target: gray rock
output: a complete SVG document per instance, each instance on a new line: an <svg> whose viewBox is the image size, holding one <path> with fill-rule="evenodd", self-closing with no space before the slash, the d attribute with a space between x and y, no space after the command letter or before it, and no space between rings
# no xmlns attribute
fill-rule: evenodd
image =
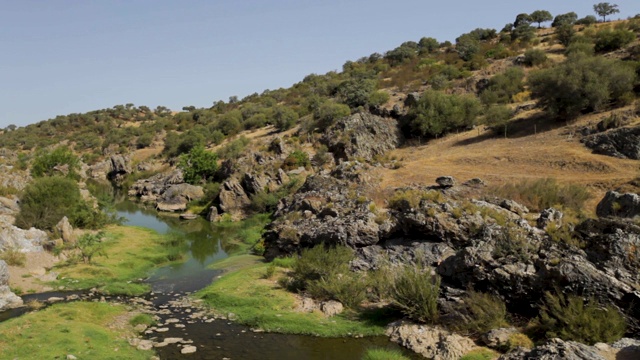
<svg viewBox="0 0 640 360"><path fill-rule="evenodd" d="M436 179L436 183L441 187L445 188L450 187L452 187L456 185L456 182L454 178L450 176L441 176Z"/></svg>
<svg viewBox="0 0 640 360"><path fill-rule="evenodd" d="M2 311L13 308L18 307L23 305L23 300L12 292L11 291L8 285L9 283L9 270L7 265L4 260L0 260L0 311Z"/></svg>
<svg viewBox="0 0 640 360"><path fill-rule="evenodd" d="M527 360L554 360L558 359L571 360L605 360L604 356L601 356L597 349L594 347L571 341L565 341L556 338L551 340L545 344L534 348L526 357Z"/></svg>
<svg viewBox="0 0 640 360"><path fill-rule="evenodd" d="M76 243L77 239L74 233L72 225L69 222L68 218L65 215L56 226L56 228L60 234L63 242L68 244L72 244Z"/></svg>
<svg viewBox="0 0 640 360"><path fill-rule="evenodd" d="M486 346L493 348L500 348L508 345L509 339L512 335L518 333L518 329L512 327L510 328L504 328L494 329L490 331L482 336L482 340Z"/></svg>
<svg viewBox="0 0 640 360"><path fill-rule="evenodd" d="M437 360L457 360L476 347L475 343L469 338L451 333L441 328L414 324L402 321L391 323L386 331L391 341L398 343L427 358Z"/></svg>
<svg viewBox="0 0 640 360"><path fill-rule="evenodd" d="M596 214L601 217L611 216L631 218L636 216L640 216L640 195L633 193L628 193L622 194L615 191L608 191L596 207Z"/></svg>
<svg viewBox="0 0 640 360"><path fill-rule="evenodd" d="M220 210L225 213L235 214L239 214L243 213L245 209L251 202L244 189L237 180L232 180L225 181L218 196L218 202L220 205Z"/></svg>
<svg viewBox="0 0 640 360"><path fill-rule="evenodd" d="M217 221L218 217L218 211L217 207L213 206L212 205L209 209L208 214L207 212L206 220L210 222L214 222Z"/></svg>
<svg viewBox="0 0 640 360"><path fill-rule="evenodd" d="M536 222L536 226L541 229L545 229L551 222L555 223L559 226L563 225L562 224L562 219L564 215L561 211L553 208L547 208L541 212L539 217Z"/></svg>
<svg viewBox="0 0 640 360"><path fill-rule="evenodd" d="M201 199L204 195L202 187L192 185L185 183L169 186L157 201L156 208L161 211L167 211L171 212L178 211L185 211L188 203L193 200Z"/></svg>
<svg viewBox="0 0 640 360"><path fill-rule="evenodd" d="M327 146L329 150L334 156L336 160L346 160L363 159L370 160L379 155L382 155L388 151L395 148L402 142L403 138L397 124L396 120L389 118L384 118L364 112L362 112L340 119L332 126L325 131L320 141Z"/></svg>
<svg viewBox="0 0 640 360"><path fill-rule="evenodd" d="M504 199L506 200L501 201L500 206L512 212L521 216L525 215L530 211L527 207L512 200Z"/></svg>
<svg viewBox="0 0 640 360"><path fill-rule="evenodd" d="M621 158L640 159L640 126L623 128L608 131L604 133L591 135L584 138L582 141L586 146L592 149L594 153L606 155Z"/></svg>
<svg viewBox="0 0 640 360"><path fill-rule="evenodd" d="M321 304L320 309L324 314L325 316L330 317L342 313L344 309L343 304L337 301L332 300L330 301L326 301L322 303Z"/></svg>
<svg viewBox="0 0 640 360"><path fill-rule="evenodd" d="M40 252L44 250L43 246L49 243L49 238L46 232L31 227L29 230L24 230L10 224L0 221L0 251L3 251L7 249L14 249L23 252Z"/></svg>
<svg viewBox="0 0 640 360"><path fill-rule="evenodd" d="M264 176L256 175L258 174L245 173L245 174L242 180L242 186L248 194L255 194L264 191L268 186L270 179Z"/></svg>

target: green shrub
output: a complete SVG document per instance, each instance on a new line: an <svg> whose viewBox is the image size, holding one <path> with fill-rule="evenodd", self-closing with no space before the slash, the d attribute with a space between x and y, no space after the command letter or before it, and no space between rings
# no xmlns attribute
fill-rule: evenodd
<svg viewBox="0 0 640 360"><path fill-rule="evenodd" d="M70 149L65 146L60 146L50 152L42 150L37 153L32 165L31 172L32 176L37 177L35 178L46 176L63 175L71 177L77 176L76 171L79 165L79 159ZM58 170L62 166L68 167L68 173L64 174Z"/></svg>
<svg viewBox="0 0 640 360"><path fill-rule="evenodd" d="M422 200L427 200L431 202L440 203L443 201L443 197L442 193L436 190L430 190L426 191L415 189L408 189L404 190L397 190L388 201L388 206L390 209L401 210L406 210L412 208L418 208Z"/></svg>
<svg viewBox="0 0 640 360"><path fill-rule="evenodd" d="M493 254L496 257L501 257L514 256L518 261L526 262L530 260L532 255L536 250L528 239L528 233L521 227L512 224L503 225L500 232L496 236L496 242Z"/></svg>
<svg viewBox="0 0 640 360"><path fill-rule="evenodd" d="M408 125L411 130L411 135L431 137L436 137L457 129L462 129L472 126L481 109L480 103L476 98L471 96L449 95L442 92L431 90L427 90L420 99L415 107L410 110L410 117Z"/></svg>
<svg viewBox="0 0 640 360"><path fill-rule="evenodd" d="M65 215L74 227L95 228L102 226L107 220L103 213L95 210L83 200L77 185L72 179L55 176L36 179L25 187L21 200L21 211L16 217L15 225L25 229L33 227L45 230L53 230L55 226Z"/></svg>
<svg viewBox="0 0 640 360"><path fill-rule="evenodd" d="M505 72L496 75L489 79L487 86L480 94L481 101L485 104L490 104L499 103L503 104L510 103L513 96L518 93L524 90L523 77L524 79L524 71L519 67L510 67Z"/></svg>
<svg viewBox="0 0 640 360"><path fill-rule="evenodd" d="M530 49L524 52L524 64L528 66L538 66L544 64L547 60L547 56L545 52L541 50L537 49Z"/></svg>
<svg viewBox="0 0 640 360"><path fill-rule="evenodd" d="M332 273L308 284L307 291L313 298L325 300L335 300L340 301L346 307L354 309L358 307L366 298L367 284L362 275L348 271L344 273Z"/></svg>
<svg viewBox="0 0 640 360"><path fill-rule="evenodd" d="M218 168L218 157L216 153L206 151L203 145L198 145L191 149L188 154L184 154L180 156L180 161L178 166L182 169L185 182L192 184L196 184L204 181L205 183L213 178Z"/></svg>
<svg viewBox="0 0 640 360"><path fill-rule="evenodd" d="M586 302L580 297L572 295L565 295L559 292L555 295L546 291L543 304L540 309L540 314L537 320L537 330L548 338L558 337L564 340L572 340L592 345L598 342L610 343L619 339L625 334L626 326L624 318L614 306L603 306L597 303L593 298Z"/></svg>
<svg viewBox="0 0 640 360"><path fill-rule="evenodd" d="M276 266L289 269L293 269L297 260L297 258L289 256L290 257L276 258L272 261Z"/></svg>
<svg viewBox="0 0 640 360"><path fill-rule="evenodd" d="M299 116L297 112L292 109L288 107L281 106L277 106L274 111L274 118L273 123L278 131L284 131L289 129L293 127L298 119Z"/></svg>
<svg viewBox="0 0 640 360"><path fill-rule="evenodd" d="M369 105L374 106L379 106L384 104L389 101L390 97L388 93L383 91L373 91L369 96L368 101L367 101Z"/></svg>
<svg viewBox="0 0 640 360"><path fill-rule="evenodd" d="M583 18L581 18L575 21L575 24L578 25L584 25L588 26L593 25L597 23L597 19L595 16L591 15L588 15Z"/></svg>
<svg viewBox="0 0 640 360"><path fill-rule="evenodd" d="M529 84L534 98L538 98L540 102L550 114L561 119L572 119L584 112L599 110L606 107L612 102L618 102L628 97L632 92L636 77L634 70L618 60L607 59L602 57L591 57L576 53L563 63L552 68L535 72L529 76Z"/></svg>
<svg viewBox="0 0 640 360"><path fill-rule="evenodd" d="M103 241L104 236L104 232L99 232L94 234L90 233L86 233L81 236L78 240L76 244L76 249L78 249L80 257L85 264L90 264L95 256L106 256L105 248L105 244Z"/></svg>
<svg viewBox="0 0 640 360"><path fill-rule="evenodd" d="M239 138L231 142L222 148L217 152L219 158L224 159L233 159L239 157L247 146L251 141L244 136L240 136Z"/></svg>
<svg viewBox="0 0 640 360"><path fill-rule="evenodd" d="M396 350L390 350L378 348L374 348L370 349L367 349L361 360L409 360L409 358L405 357L400 351Z"/></svg>
<svg viewBox="0 0 640 360"><path fill-rule="evenodd" d="M481 334L494 329L508 326L506 306L503 300L496 296L485 293L473 291L468 291L463 302L459 308L459 312L465 316L464 321L460 321L453 325L457 330L472 334Z"/></svg>
<svg viewBox="0 0 640 360"><path fill-rule="evenodd" d="M301 150L293 150L289 155L284 161L283 166L284 170L289 170L296 169L300 167L304 167L306 168L310 166L310 161L309 157L307 153Z"/></svg>
<svg viewBox="0 0 640 360"><path fill-rule="evenodd" d="M422 266L416 266L406 265L398 275L393 286L392 297L393 303L400 308L404 315L414 320L429 323L435 323L439 317L437 301L440 288L440 278L436 275L432 275L429 269Z"/></svg>
<svg viewBox="0 0 640 360"><path fill-rule="evenodd" d="M565 209L571 209L578 213L582 211L584 204L591 196L587 189L581 185L573 184L561 185L553 178L546 178L531 181L527 180L518 183L506 184L502 186L489 189L489 193L502 198L511 199L520 203L526 206L531 210L536 211L541 211L547 208L560 206Z"/></svg>
<svg viewBox="0 0 640 360"><path fill-rule="evenodd" d="M590 43L577 41L578 42L573 42L566 47L565 54L567 56L578 54L588 55L593 55L595 51L594 44Z"/></svg>
<svg viewBox="0 0 640 360"><path fill-rule="evenodd" d="M322 131L327 128L334 124L337 119L348 116L352 113L349 106L331 101L325 101L318 107L313 111L313 116L315 124L320 131Z"/></svg>
<svg viewBox="0 0 640 360"><path fill-rule="evenodd" d="M597 32L595 38L595 51L600 52L604 52L613 51L621 48L631 43L636 37L634 33L630 31L621 29L617 30L604 29Z"/></svg>

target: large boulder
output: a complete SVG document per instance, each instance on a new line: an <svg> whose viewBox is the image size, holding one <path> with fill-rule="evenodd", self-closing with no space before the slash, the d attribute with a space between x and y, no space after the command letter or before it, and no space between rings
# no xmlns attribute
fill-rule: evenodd
<svg viewBox="0 0 640 360"><path fill-rule="evenodd" d="M640 195L633 193L622 194L615 191L608 191L605 196L596 207L596 214L601 217L611 216L632 218L636 216L640 216Z"/></svg>
<svg viewBox="0 0 640 360"><path fill-rule="evenodd" d="M383 118L366 112L362 112L338 120L336 124L326 130L323 135L320 141L325 144L336 159L345 160L363 159L370 160L379 155L382 155L388 151L395 148L402 142L403 138L397 124L396 120L389 118Z"/></svg>
<svg viewBox="0 0 640 360"><path fill-rule="evenodd" d="M218 196L218 201L220 209L223 213L228 213L232 215L240 215L245 211L246 207L250 205L251 201L241 184L234 178L223 183L222 187Z"/></svg>
<svg viewBox="0 0 640 360"><path fill-rule="evenodd" d="M12 292L11 291L8 285L9 283L9 271L6 263L4 260L0 260L0 311L2 311L13 308L18 307L23 305L23 300Z"/></svg>
<svg viewBox="0 0 640 360"><path fill-rule="evenodd" d="M608 131L604 133L596 134L585 137L582 141L586 146L592 149L594 153L617 157L619 158L640 159L640 126L634 126L636 127L621 128Z"/></svg>
<svg viewBox="0 0 640 360"><path fill-rule="evenodd" d="M604 360L607 359L601 355L597 348L572 341L565 341L555 338L542 345L536 347L529 351L518 349L516 351L501 356L498 360L514 360L518 359L531 360Z"/></svg>
<svg viewBox="0 0 640 360"><path fill-rule="evenodd" d="M56 230L57 229L64 243L69 244L73 244L77 242L77 237L75 236L73 228L66 216L64 216L56 226Z"/></svg>
<svg viewBox="0 0 640 360"><path fill-rule="evenodd" d="M390 340L408 348L426 358L436 360L457 360L472 350L477 347L472 339L450 332L441 328L424 325L419 325L402 321L390 324L385 333L390 337Z"/></svg>
<svg viewBox="0 0 640 360"><path fill-rule="evenodd" d="M188 203L193 200L199 200L204 196L204 192L201 186L196 186L185 183L173 185L168 187L157 201L156 208L161 211L173 212L186 210Z"/></svg>
<svg viewBox="0 0 640 360"><path fill-rule="evenodd" d="M0 251L11 249L17 250L23 252L40 252L44 250L43 246L47 245L49 242L49 237L44 231L33 228L25 230L4 222L0 222Z"/></svg>

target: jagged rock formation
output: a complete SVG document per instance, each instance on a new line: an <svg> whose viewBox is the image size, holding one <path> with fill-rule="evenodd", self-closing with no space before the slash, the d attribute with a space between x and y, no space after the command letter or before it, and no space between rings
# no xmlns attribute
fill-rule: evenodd
<svg viewBox="0 0 640 360"><path fill-rule="evenodd" d="M377 156L397 147L403 141L403 137L395 120L390 118L385 118L365 112L361 112L338 120L335 124L325 131L320 141L327 146L329 150L337 160L350 160L361 159L370 160Z"/></svg>
<svg viewBox="0 0 640 360"><path fill-rule="evenodd" d="M632 304L640 303L640 292L636 290L640 275L640 227L618 219L589 220L576 227L575 235L585 249L554 241L542 228L532 226L522 217L528 211L517 203L493 198L491 202L464 199L465 186L449 188L433 187L403 189L409 194L417 194L417 200L397 198L386 213L377 213L369 200L362 196L366 181L352 180L364 175L352 163L344 162L336 170L310 176L298 192L280 203L273 222L264 235L267 258L290 254L319 243L340 244L355 248L358 258L351 267L365 270L377 267L380 260L385 259L400 264L418 260L431 266L441 277L444 284L460 289L471 287L499 295L504 299L510 311L530 316L535 315L537 303L531 299L538 299L555 287L564 292L594 298L603 303L615 305L624 315L632 331L640 332L640 310ZM541 227L562 218L556 211L549 210L542 214Z"/></svg>
<svg viewBox="0 0 640 360"><path fill-rule="evenodd" d="M632 193L621 194L615 191L608 191L605 196L596 207L596 214L601 217L612 216L630 218L640 215L640 195Z"/></svg>
<svg viewBox="0 0 640 360"><path fill-rule="evenodd" d="M64 243L73 244L77 241L72 225L69 222L68 218L65 215L56 226L56 230L57 229Z"/></svg>
<svg viewBox="0 0 640 360"><path fill-rule="evenodd" d="M0 311L22 306L23 302L21 298L17 296L10 290L8 285L9 281L9 273L7 265L4 260L0 260Z"/></svg>
<svg viewBox="0 0 640 360"><path fill-rule="evenodd" d="M582 141L589 148L593 149L594 153L617 157L619 158L640 159L640 126L623 128L608 131L600 134L596 134L585 137Z"/></svg>

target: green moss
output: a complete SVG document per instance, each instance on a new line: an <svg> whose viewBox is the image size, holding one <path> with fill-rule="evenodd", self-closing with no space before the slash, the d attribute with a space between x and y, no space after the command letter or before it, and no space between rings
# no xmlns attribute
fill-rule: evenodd
<svg viewBox="0 0 640 360"><path fill-rule="evenodd" d="M362 360L407 360L410 358L405 357L400 351L394 350L390 350L378 348L371 349L367 349L365 354L362 358Z"/></svg>
<svg viewBox="0 0 640 360"><path fill-rule="evenodd" d="M64 359L69 355L73 355L80 359L106 360L111 359L148 359L153 353L138 350L128 344L126 340L127 334L132 334L132 329L125 323L121 329L110 328L127 310L122 306L103 303L82 302L54 305L44 310L32 313L0 323L0 358L7 359Z"/></svg>

